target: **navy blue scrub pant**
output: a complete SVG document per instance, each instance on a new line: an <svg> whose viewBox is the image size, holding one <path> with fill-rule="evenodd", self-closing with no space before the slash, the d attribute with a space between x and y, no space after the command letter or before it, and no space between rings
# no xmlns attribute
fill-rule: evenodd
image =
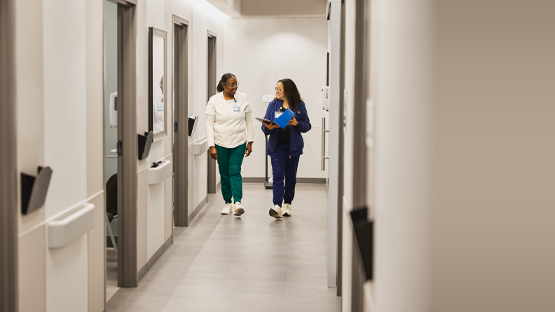
<svg viewBox="0 0 555 312"><path fill-rule="evenodd" d="M291 204L294 197L295 191L297 169L300 156L290 157L290 146L288 145L278 143L275 151L271 158L271 161L273 173L273 201L274 205L282 206L282 203ZM284 177L285 179L285 186L284 183Z"/></svg>

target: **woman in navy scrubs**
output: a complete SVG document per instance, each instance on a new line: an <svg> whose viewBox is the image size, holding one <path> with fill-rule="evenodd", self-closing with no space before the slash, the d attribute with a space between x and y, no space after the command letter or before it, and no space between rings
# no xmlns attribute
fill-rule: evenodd
<svg viewBox="0 0 555 312"><path fill-rule="evenodd" d="M276 98L269 104L264 118L273 121L277 118L288 108L295 113L285 128L281 128L275 124L263 123L262 130L269 138L267 146L267 154L271 156L271 161L273 173L273 202L274 206L269 210L269 215L274 218L291 217L291 205L294 198L295 190L297 169L300 156L303 152L304 142L301 133L305 133L312 129L305 105L294 82L290 79L283 79L278 81L276 89Z"/></svg>

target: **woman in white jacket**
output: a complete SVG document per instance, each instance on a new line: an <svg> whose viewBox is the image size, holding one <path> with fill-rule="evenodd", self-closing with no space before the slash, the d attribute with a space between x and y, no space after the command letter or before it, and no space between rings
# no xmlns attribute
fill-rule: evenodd
<svg viewBox="0 0 555 312"><path fill-rule="evenodd" d="M241 167L244 157L251 155L254 138L252 119L252 112L246 94L237 92L238 84L235 74L227 73L222 76L217 88L218 93L210 98L206 107L207 137L211 158L218 161L221 183L221 190L225 205L220 214L227 215L231 213L240 217L245 211L241 204L242 194L242 184Z"/></svg>

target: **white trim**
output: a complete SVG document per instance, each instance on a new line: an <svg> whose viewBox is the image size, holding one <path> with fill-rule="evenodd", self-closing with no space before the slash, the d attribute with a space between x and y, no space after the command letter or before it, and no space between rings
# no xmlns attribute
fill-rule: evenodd
<svg viewBox="0 0 555 312"><path fill-rule="evenodd" d="M104 190L102 190L93 195L87 199L82 201L55 215L37 224L31 228L23 232L18 234L18 238L21 238L42 227L45 226L52 221L53 221L64 216L64 215L68 215L83 207L84 204L89 202L91 201L100 195L104 193Z"/></svg>
<svg viewBox="0 0 555 312"><path fill-rule="evenodd" d="M179 16L175 14L172 14L172 20L174 25L183 26L181 25L189 26L190 22L186 19Z"/></svg>

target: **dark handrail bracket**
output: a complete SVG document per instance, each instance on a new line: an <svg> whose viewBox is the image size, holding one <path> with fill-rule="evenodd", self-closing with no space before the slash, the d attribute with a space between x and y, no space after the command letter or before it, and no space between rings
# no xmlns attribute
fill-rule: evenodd
<svg viewBox="0 0 555 312"><path fill-rule="evenodd" d="M357 244L366 276L366 280L373 280L373 258L374 240L373 221L368 221L368 207L361 207L350 212L352 223L356 238Z"/></svg>
<svg viewBox="0 0 555 312"><path fill-rule="evenodd" d="M149 132L145 132L145 135L142 135L138 134L138 159L141 160L145 159L148 157L153 139L153 132L151 131Z"/></svg>
<svg viewBox="0 0 555 312"><path fill-rule="evenodd" d="M44 205L52 174L52 169L49 167L43 168L38 166L38 173L36 177L21 172L21 212L25 215L38 209Z"/></svg>

